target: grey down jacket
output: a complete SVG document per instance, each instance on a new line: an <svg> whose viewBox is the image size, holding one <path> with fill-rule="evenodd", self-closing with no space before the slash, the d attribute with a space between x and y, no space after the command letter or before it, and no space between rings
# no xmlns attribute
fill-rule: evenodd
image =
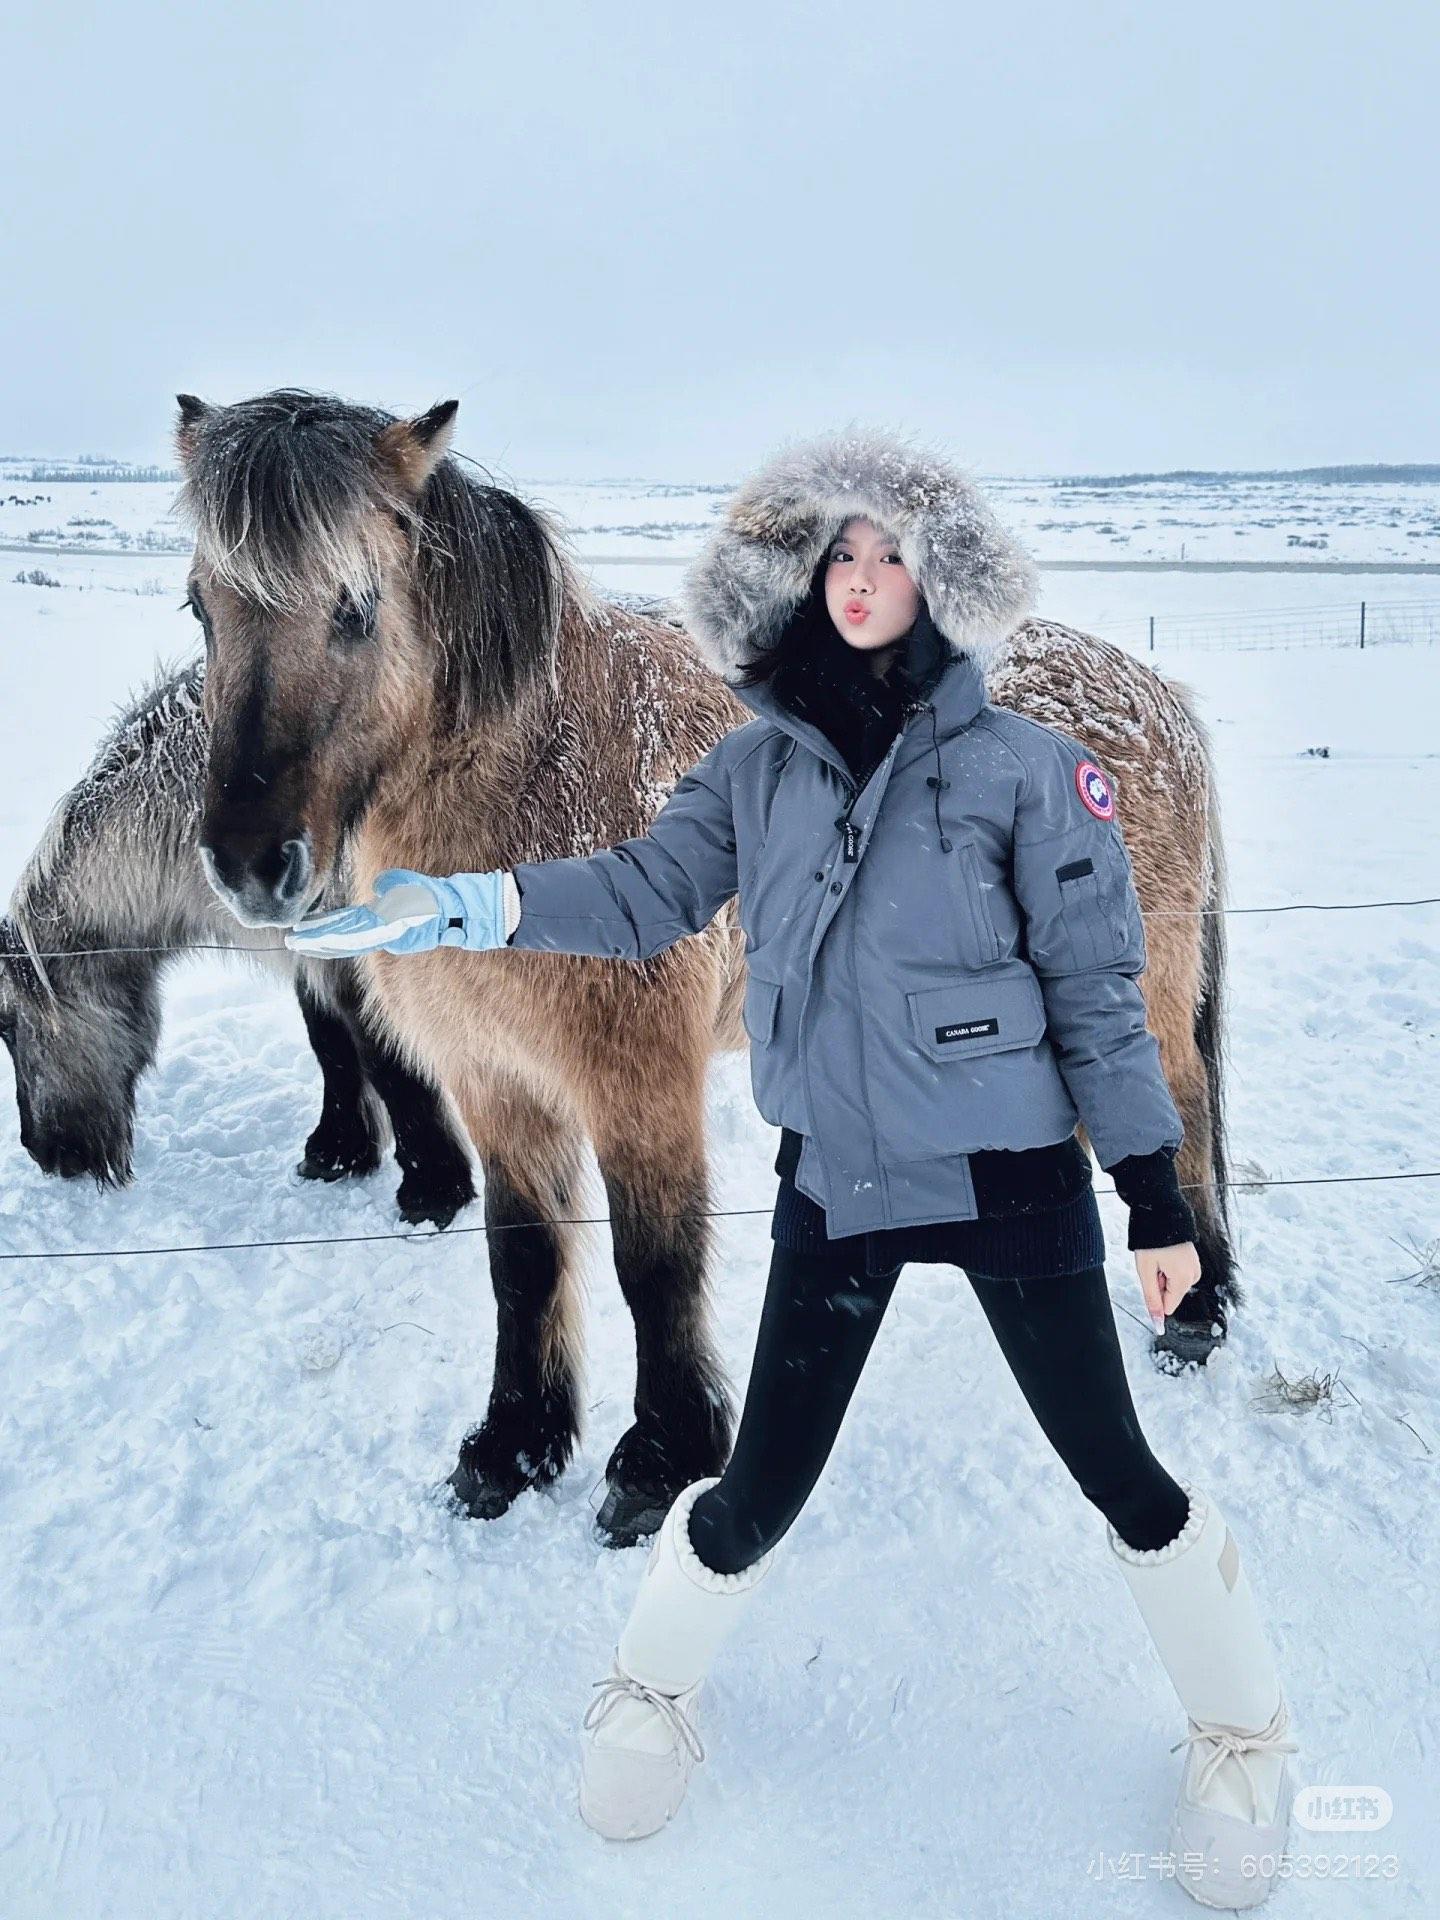
<svg viewBox="0 0 1440 1920"><path fill-rule="evenodd" d="M748 958L744 1008L755 1102L764 1119L805 1136L795 1184L825 1209L829 1236L976 1216L967 1156L980 1148L1031 1148L1065 1140L1082 1120L1102 1165L1182 1144L1183 1132L1137 983L1147 952L1129 857L1105 774L1075 738L987 701L982 664L1030 607L1034 571L975 489L953 469L887 437L848 435L790 448L741 489L682 590L687 626L703 656L757 715L728 734L680 779L647 832L594 855L516 865L520 912L510 946L641 960L700 930L735 895ZM949 653L860 792L832 741L760 686L734 685L740 667L784 631L838 527L859 513L891 532Z"/></svg>

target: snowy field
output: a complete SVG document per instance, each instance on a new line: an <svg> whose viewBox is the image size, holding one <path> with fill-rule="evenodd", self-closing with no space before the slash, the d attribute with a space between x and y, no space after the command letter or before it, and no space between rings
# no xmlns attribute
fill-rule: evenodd
<svg viewBox="0 0 1440 1920"><path fill-rule="evenodd" d="M1051 562L1384 563L1388 565L1440 564L1440 484L1351 478L1318 483L1287 475L1095 480L978 476L1007 522ZM168 512L175 488L160 482L117 481L115 468L96 467L91 478L69 482L44 476L83 471L72 464L0 455L0 551L12 545L152 555L183 545L183 533ZM582 481L512 475L497 463L491 477L554 509L574 529L578 547L611 563L662 564L694 549L722 510L735 478L686 483L622 479Z"/></svg>
<svg viewBox="0 0 1440 1920"><path fill-rule="evenodd" d="M0 1264L0 1920L432 1920L573 1915L1055 1920L1197 1911L1161 1872L1185 1720L1089 1510L1036 1429L960 1272L909 1267L827 1471L707 1692L707 1762L671 1828L630 1848L598 1841L574 1811L576 1725L636 1590L644 1550L604 1551L589 1536L606 1454L631 1417L633 1338L599 1226L593 1230L587 1435L563 1483L490 1524L456 1518L438 1492L488 1392L494 1329L483 1236L454 1232L403 1243ZM1292 1701L1296 1783L1384 1787L1395 1815L1379 1833L1291 1833L1295 1875L1268 1910L1300 1916L1431 1915L1440 1904L1435 1577L1440 1561L1440 1180L1263 1187L1236 1195L1241 1273L1252 1300L1206 1370L1156 1371L1119 1202L1103 1193L1111 1286L1140 1415L1162 1461L1216 1493L1239 1537ZM395 1173L318 1188L291 1171L318 1112L319 1078L294 999L239 965L197 956L171 977L161 1059L140 1090L136 1183L117 1195L45 1179L19 1148L8 1057L0 1053L0 1253L392 1232ZM1218 744L1234 906L1408 898L1439 892L1440 654L1433 644L1247 651L1168 642L1147 658L1198 688ZM1237 1175L1280 1182L1440 1169L1440 907L1231 917L1230 1137ZM181 554L123 546L85 516L133 537L164 531L165 486L25 484L7 469L0 495L52 497L1 511L0 881L6 894L54 799L81 769L113 704L193 643ZM1440 559L1440 489L1299 490L1288 483L1223 515L1191 501L1186 556L1293 558L1292 530L1378 567L1374 576L1045 574L1044 611L1132 644L1150 612L1238 614L1425 597L1430 581L1384 574L1387 561ZM775 1135L753 1111L742 1057L713 1066L713 1152L720 1344L740 1394L763 1290ZM533 487L571 518L608 584L663 592L668 570L631 562L693 548L724 492L564 488ZM1155 497L1062 501L1050 482L1013 482L1003 509L1046 559L1179 551ZM1266 1410L1275 1370L1331 1385L1307 1412ZM66 527L114 553L14 553L34 531ZM61 584L15 583L34 564ZM1113 520L1125 545L1078 521Z"/></svg>

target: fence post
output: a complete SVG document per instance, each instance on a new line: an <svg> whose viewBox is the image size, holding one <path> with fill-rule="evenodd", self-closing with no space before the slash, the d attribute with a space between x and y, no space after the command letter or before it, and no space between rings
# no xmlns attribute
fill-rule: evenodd
<svg viewBox="0 0 1440 1920"><path fill-rule="evenodd" d="M1362 651L1365 645L1366 625L1366 603L1363 599L1360 605L1360 638L1359 643Z"/></svg>
<svg viewBox="0 0 1440 1920"><path fill-rule="evenodd" d="M1152 614L1149 618L1149 650L1154 652L1155 617Z"/></svg>

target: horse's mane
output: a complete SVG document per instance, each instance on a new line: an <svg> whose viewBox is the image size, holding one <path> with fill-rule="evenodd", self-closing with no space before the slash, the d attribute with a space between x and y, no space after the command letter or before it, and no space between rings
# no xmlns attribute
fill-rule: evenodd
<svg viewBox="0 0 1440 1920"><path fill-rule="evenodd" d="M177 507L195 531L198 554L215 574L259 609L281 613L345 594L361 605L378 593L381 559L367 528L367 508L388 512L410 536L418 609L438 651L438 686L457 726L511 705L518 691L550 666L565 600L583 595L556 524L516 495L493 483L478 464L445 454L415 499L376 448L377 438L398 416L325 394L284 388L208 412L194 429Z"/></svg>

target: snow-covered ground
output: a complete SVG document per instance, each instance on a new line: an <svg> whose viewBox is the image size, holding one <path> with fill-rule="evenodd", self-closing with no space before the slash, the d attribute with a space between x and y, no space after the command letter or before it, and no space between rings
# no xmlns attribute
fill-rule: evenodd
<svg viewBox="0 0 1440 1920"><path fill-rule="evenodd" d="M494 1331L483 1236L453 1232L405 1243L0 1263L0 1915L5 1920L353 1920L505 1915L1081 1916L1195 1911L1161 1871L1184 1719L1087 1508L1037 1431L960 1272L909 1267L827 1470L742 1633L716 1664L704 1726L710 1756L672 1827L632 1848L599 1842L574 1812L575 1727L638 1583L643 1553L600 1550L588 1534L607 1450L630 1419L634 1343L600 1226L594 1232L586 1440L559 1488L486 1525L456 1518L437 1492L487 1393ZM1275 1186L1236 1195L1247 1308L1207 1369L1171 1378L1153 1369L1122 1209L1104 1196L1112 1290L1141 1418L1161 1460L1215 1492L1233 1523L1279 1652L1299 1743L1297 1782L1386 1788L1395 1817L1378 1833L1291 1833L1296 1878L1270 1910L1309 1916L1431 1914L1438 1903L1435 1576L1440 1560L1440 1290L1414 1282L1440 1236L1440 1181ZM292 1173L320 1087L294 1001L239 966L197 957L172 977L161 1060L141 1088L136 1183L119 1195L46 1180L20 1150L6 1057L0 1068L0 1253L390 1232L395 1174L319 1189ZM1432 645L1247 652L1166 642L1153 662L1198 687L1218 744L1234 906L1404 898L1438 892L1433 823L1440 811L1440 657ZM1440 1169L1440 908L1232 915L1230 1130L1237 1173L1279 1181ZM193 640L179 555L36 558L62 585L21 586L0 568L0 891L7 891L55 796L80 769L113 702ZM742 1391L767 1265L774 1135L752 1110L743 1058L713 1066L713 1148L721 1347ZM1416 596L1422 581L1046 574L1045 610L1127 641L1148 611L1225 612ZM634 488L576 521L595 528L710 515ZM4 541L90 511L76 487L36 486L61 500L6 512ZM1336 1378L1318 1409L1268 1412L1258 1401L1277 1365L1289 1380ZM111 486L96 514L153 527L140 487ZM609 583L661 591L660 570L613 567Z"/></svg>

